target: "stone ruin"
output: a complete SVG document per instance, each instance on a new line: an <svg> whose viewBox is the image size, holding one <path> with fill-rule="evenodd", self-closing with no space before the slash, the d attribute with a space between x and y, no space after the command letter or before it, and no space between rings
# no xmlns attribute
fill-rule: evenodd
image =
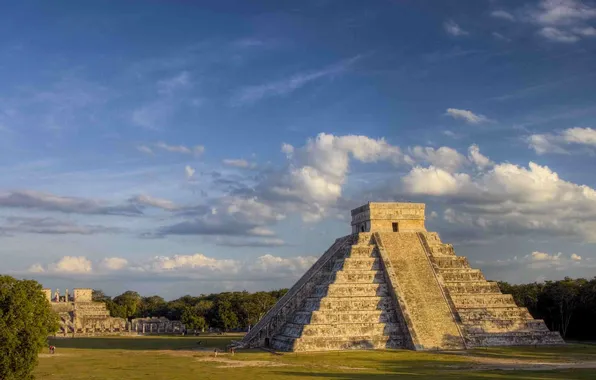
<svg viewBox="0 0 596 380"><path fill-rule="evenodd" d="M112 317L106 307L105 303L92 301L92 289L80 289L75 288L71 296L66 288L65 295L61 295L59 289L52 295L51 289L44 289L44 292L54 311L59 315L60 321L60 328L57 335L68 336L89 336L102 335L123 334L129 331L128 323L125 319Z"/></svg>
<svg viewBox="0 0 596 380"><path fill-rule="evenodd" d="M137 318L132 320L131 323L132 331L136 333L143 334L161 334L163 333L180 334L186 331L185 326L182 322L178 321L172 321L164 317L153 317L149 318Z"/></svg>
<svg viewBox="0 0 596 380"><path fill-rule="evenodd" d="M496 282L487 281L480 270L471 268L466 258L456 255L452 245L442 243L437 233L425 231L425 204L413 203L370 203L352 210L352 234L339 238L302 277L253 328L239 344L246 347L268 347L282 351L314 351L360 349L403 348L417 350L463 349L488 346L564 344L559 332L551 332L542 320L534 320L527 309L516 305L511 295L502 294Z"/></svg>

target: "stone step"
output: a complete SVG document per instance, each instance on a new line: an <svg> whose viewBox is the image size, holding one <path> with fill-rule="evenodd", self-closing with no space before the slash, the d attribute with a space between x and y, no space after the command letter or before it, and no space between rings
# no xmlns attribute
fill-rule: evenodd
<svg viewBox="0 0 596 380"><path fill-rule="evenodd" d="M463 330L467 333L494 333L517 332L544 331L549 331L549 330L542 320L525 319L485 319L481 320L468 320L463 326Z"/></svg>
<svg viewBox="0 0 596 380"><path fill-rule="evenodd" d="M379 257L378 253L376 249L375 245L353 245L348 251L347 255L345 256L350 257L359 257L357 258L364 257Z"/></svg>
<svg viewBox="0 0 596 380"><path fill-rule="evenodd" d="M362 311L375 310L383 310L392 308L392 302L390 297L378 297L375 296L371 297L323 297L325 298L312 297L306 298L304 305L300 311L331 310L338 312L356 310Z"/></svg>
<svg viewBox="0 0 596 380"><path fill-rule="evenodd" d="M486 280L484 276L480 270L476 269L460 269L454 270L444 269L440 269L436 271L441 275L443 279L446 283L451 282L479 281L484 281Z"/></svg>
<svg viewBox="0 0 596 380"><path fill-rule="evenodd" d="M529 345L562 344L565 344L558 332L537 331L535 332L519 332L497 333L466 334L466 340L470 346L506 346Z"/></svg>
<svg viewBox="0 0 596 380"><path fill-rule="evenodd" d="M352 245L368 245L372 243L372 235L374 235L370 232L361 232L352 235Z"/></svg>
<svg viewBox="0 0 596 380"><path fill-rule="evenodd" d="M467 269L471 269L469 263L465 257L451 256L431 256L431 260L436 267L444 269L447 268L451 268L455 269L458 268Z"/></svg>
<svg viewBox="0 0 596 380"><path fill-rule="evenodd" d="M385 283L385 278L383 273L379 271L369 270L340 270L342 271L332 272L325 276L323 276L321 284L338 283Z"/></svg>
<svg viewBox="0 0 596 380"><path fill-rule="evenodd" d="M336 260L334 265L332 269L336 271L341 270L373 270L377 271L381 269L381 262L379 258L361 258L347 257L349 258L340 259Z"/></svg>
<svg viewBox="0 0 596 380"><path fill-rule="evenodd" d="M532 319L532 317L526 308L518 307L484 307L480 308L465 308L457 310L461 320L463 323L467 323L468 321L486 319L521 319L523 320Z"/></svg>
<svg viewBox="0 0 596 380"><path fill-rule="evenodd" d="M476 294L480 293L485 294L501 294L500 290L496 282L480 281L470 281L468 282L448 282L445 284L448 291L450 295L469 294Z"/></svg>
<svg viewBox="0 0 596 380"><path fill-rule="evenodd" d="M429 248L431 256L438 256L436 257L445 256L455 256L455 252L452 245L450 244L429 244Z"/></svg>
<svg viewBox="0 0 596 380"><path fill-rule="evenodd" d="M316 285L313 296L317 297L332 296L338 297L339 296L347 297L362 296L389 296L387 285L384 283L372 283L368 284L356 283L331 283L333 284Z"/></svg>
<svg viewBox="0 0 596 380"><path fill-rule="evenodd" d="M517 306L512 296L508 294L467 294L465 295L451 295L451 298L456 308L471 308L494 307L494 306L501 307L506 306L513 307Z"/></svg>
<svg viewBox="0 0 596 380"><path fill-rule="evenodd" d="M322 338L316 337L309 337L295 338L282 335L275 335L271 342L271 347L276 350L283 351L322 351L345 350L352 349L356 350L375 349L394 349L404 347L404 342L402 338L378 337L360 336L356 336L348 338L338 337L332 338L326 337Z"/></svg>
<svg viewBox="0 0 596 380"><path fill-rule="evenodd" d="M306 324L286 323L282 330L282 335L296 338L303 337L340 337L363 336L379 337L384 336L388 336L396 338L400 338L402 335L399 325L395 323L351 323L329 324Z"/></svg>
<svg viewBox="0 0 596 380"><path fill-rule="evenodd" d="M350 323L397 323L398 321L396 313L394 309L387 309L385 310L353 311L353 310L341 312L330 310L302 311L294 313L292 323L309 324L307 323L316 324Z"/></svg>

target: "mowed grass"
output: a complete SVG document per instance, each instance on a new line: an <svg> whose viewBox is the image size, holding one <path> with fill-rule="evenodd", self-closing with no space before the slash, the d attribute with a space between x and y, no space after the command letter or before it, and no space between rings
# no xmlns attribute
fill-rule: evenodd
<svg viewBox="0 0 596 380"><path fill-rule="evenodd" d="M478 349L466 352L448 353L415 352L404 350L360 351L316 353L291 353L275 354L258 350L237 351L234 356L220 353L214 358L213 348L223 349L231 340L238 340L240 336L223 336L215 335L195 337L130 337L54 339L50 342L58 348L55 355L42 354L36 373L37 379L50 380L81 380L85 379L122 380L151 379L161 380L216 379L431 379L522 379L527 380L550 379L596 379L596 369L518 370L510 363L565 362L596 362L596 346L582 345L571 345L564 347L538 347ZM503 369L493 363L509 363ZM489 362L488 366L478 360Z"/></svg>

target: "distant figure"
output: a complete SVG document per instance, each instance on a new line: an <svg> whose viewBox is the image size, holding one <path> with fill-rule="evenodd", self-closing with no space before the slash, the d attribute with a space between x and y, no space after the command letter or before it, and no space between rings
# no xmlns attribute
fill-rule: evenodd
<svg viewBox="0 0 596 380"><path fill-rule="evenodd" d="M231 347L230 350L231 355L234 356L235 352L236 347L235 349L235 347Z"/></svg>
<svg viewBox="0 0 596 380"><path fill-rule="evenodd" d="M217 357L217 354L218 352L216 347L214 350L214 357Z"/></svg>
<svg viewBox="0 0 596 380"><path fill-rule="evenodd" d="M55 346L51 345L49 347L49 352L50 354L54 354L55 352Z"/></svg>

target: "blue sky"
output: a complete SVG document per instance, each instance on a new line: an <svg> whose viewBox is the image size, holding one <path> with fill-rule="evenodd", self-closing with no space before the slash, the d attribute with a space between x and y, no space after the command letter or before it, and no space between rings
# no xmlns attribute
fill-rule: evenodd
<svg viewBox="0 0 596 380"><path fill-rule="evenodd" d="M290 286L336 238L349 233L349 209L371 200L409 200L427 203L427 226L493 279L520 282L594 275L596 267L596 156L596 73L596 2L567 0L515 1L320 1L299 2L183 1L35 1L3 2L0 18L0 250L2 272L35 279L50 287L96 287L114 295L128 289L171 297L225 290L259 290Z"/></svg>

